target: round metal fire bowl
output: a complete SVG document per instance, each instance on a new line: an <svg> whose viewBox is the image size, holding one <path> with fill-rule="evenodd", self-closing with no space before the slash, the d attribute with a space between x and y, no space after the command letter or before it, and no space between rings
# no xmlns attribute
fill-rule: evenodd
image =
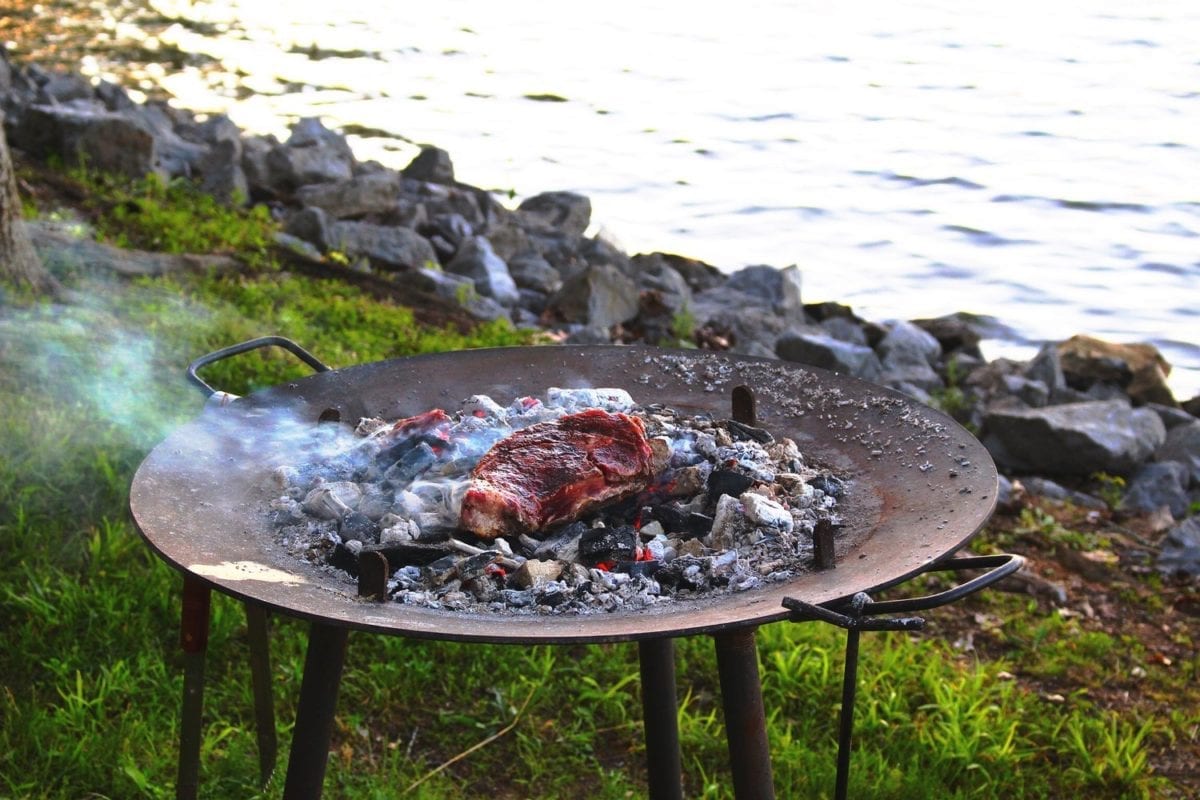
<svg viewBox="0 0 1200 800"><path fill-rule="evenodd" d="M334 625L417 637L507 643L619 641L714 632L784 619L784 596L817 604L898 583L962 546L987 520L996 504L997 476L993 462L980 443L950 418L895 392L848 377L783 362L710 352L610 346L474 350L390 360L321 373L207 409L155 448L135 473L130 507L140 532L166 561L226 594L258 602L283 613ZM539 396L550 387L625 387L639 403L662 403L684 411L728 418L734 387L747 386L756 399L758 424L797 443L806 460L850 480L839 508L844 525L837 535L836 566L754 590L696 600L672 600L639 610L584 614L465 613L359 600L356 585L345 574L297 560L276 543L267 504L280 493L270 473L278 466L294 462L296 435L310 435L320 419L336 418L351 426L364 416L400 418L438 407L453 409L470 394L489 394L502 404L524 395Z"/></svg>

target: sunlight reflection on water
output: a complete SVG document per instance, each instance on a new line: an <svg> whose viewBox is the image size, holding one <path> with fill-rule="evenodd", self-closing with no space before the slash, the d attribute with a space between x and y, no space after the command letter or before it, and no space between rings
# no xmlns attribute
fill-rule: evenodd
<svg viewBox="0 0 1200 800"><path fill-rule="evenodd" d="M461 180L523 196L550 189L576 190L592 198L595 224L628 251L666 250L701 258L729 271L751 263L803 268L806 299L846 301L868 319L911 318L968 310L995 315L1033 341L1089 333L1118 341L1153 340L1177 367L1175 390L1186 397L1200 390L1200 354L1190 306L1200 274L1200 196L1196 194L1200 8L1168 3L1013 4L896 3L836 4L755 0L737 6L614 1L580 14L570 5L462 0L423 5L307 2L279 5L240 0L151 0L164 15L185 21L160 34L161 41L218 58L220 70L188 68L160 79L183 107L226 111L245 129L284 135L289 122L306 114L389 134L352 138L356 154L403 167L424 141L449 150ZM529 96L555 96L564 102L532 101ZM239 87L256 93L235 101Z"/></svg>

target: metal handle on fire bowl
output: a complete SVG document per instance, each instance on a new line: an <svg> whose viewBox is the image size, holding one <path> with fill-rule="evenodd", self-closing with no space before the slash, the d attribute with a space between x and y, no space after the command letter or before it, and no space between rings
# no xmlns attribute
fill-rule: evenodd
<svg viewBox="0 0 1200 800"><path fill-rule="evenodd" d="M919 630L925 625L921 617L879 617L885 614L908 613L940 607L968 596L1019 570L1025 563L1024 557L1014 554L998 554L947 559L931 563L913 576L934 572L984 569L988 571L945 591L921 597L875 602L863 591L848 599L824 606L811 604L789 597L784 598L783 603L792 613L789 619L796 622L821 621L847 629L842 701L840 716L835 798L841 800L847 797L854 706L857 686L857 670L860 632L866 630Z"/></svg>
<svg viewBox="0 0 1200 800"><path fill-rule="evenodd" d="M330 371L329 367L294 341L280 336L269 336L258 338L227 347L200 357L191 362L187 369L187 377L210 398L219 392L198 376L197 369L223 359L263 347L276 346L284 348L318 372Z"/></svg>

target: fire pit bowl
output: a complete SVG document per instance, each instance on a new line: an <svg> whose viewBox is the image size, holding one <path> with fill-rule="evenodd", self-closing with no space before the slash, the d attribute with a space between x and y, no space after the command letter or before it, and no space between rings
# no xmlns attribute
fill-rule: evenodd
<svg viewBox="0 0 1200 800"><path fill-rule="evenodd" d="M981 444L953 420L898 393L848 377L783 362L710 352L603 346L475 350L397 359L323 372L208 408L154 449L137 471L131 489L131 507L137 526L152 548L188 576L222 592L287 614L330 625L418 637L502 643L565 643L655 639L749 627L788 618L785 596L817 605L900 582L961 547L987 520L995 505L996 467ZM398 418L456 404L468 395L487 394L503 404L523 395L539 395L549 387L624 387L639 404L661 403L689 413L729 418L735 389L744 404L752 396L758 426L796 441L806 461L849 480L838 509L843 525L837 534L834 568L806 571L792 579L748 591L697 600L679 599L642 609L590 614L522 615L459 612L360 600L355 583L342 573L299 560L276 543L267 508L279 491L270 473L287 459L297 436L308 436L323 423L353 425L362 417Z"/></svg>

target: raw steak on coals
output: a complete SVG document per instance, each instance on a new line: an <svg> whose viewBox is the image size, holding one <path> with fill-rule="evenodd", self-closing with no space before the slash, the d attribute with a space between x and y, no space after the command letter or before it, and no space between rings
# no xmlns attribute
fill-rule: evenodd
<svg viewBox="0 0 1200 800"><path fill-rule="evenodd" d="M484 455L472 472L472 482L462 500L461 525L484 539L538 530L557 522L574 519L603 503L633 494L647 487L654 476L653 456L641 418L592 409L520 430L497 443Z"/></svg>

